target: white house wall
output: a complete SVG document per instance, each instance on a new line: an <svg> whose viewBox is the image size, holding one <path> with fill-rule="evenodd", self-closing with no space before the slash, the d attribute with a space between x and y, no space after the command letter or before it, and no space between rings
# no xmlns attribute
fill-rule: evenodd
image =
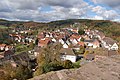
<svg viewBox="0 0 120 80"><path fill-rule="evenodd" d="M76 62L76 56L70 55L63 55L61 58L64 60L70 60L72 62Z"/></svg>

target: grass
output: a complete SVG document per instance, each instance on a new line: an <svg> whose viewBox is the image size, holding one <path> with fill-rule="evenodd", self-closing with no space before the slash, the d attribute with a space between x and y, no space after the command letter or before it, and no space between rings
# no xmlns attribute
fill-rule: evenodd
<svg viewBox="0 0 120 80"><path fill-rule="evenodd" d="M9 27L1 25L0 24L0 29L7 29Z"/></svg>
<svg viewBox="0 0 120 80"><path fill-rule="evenodd" d="M73 64L74 68L79 68L80 67L80 63L81 61L80 60L74 63Z"/></svg>

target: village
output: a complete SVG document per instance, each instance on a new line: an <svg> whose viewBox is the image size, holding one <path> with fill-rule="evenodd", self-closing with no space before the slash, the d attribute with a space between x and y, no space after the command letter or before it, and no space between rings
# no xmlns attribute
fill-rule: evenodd
<svg viewBox="0 0 120 80"><path fill-rule="evenodd" d="M39 34L34 36L32 35L28 36L28 34L32 33L32 30L30 29L25 30L23 29L21 30L19 29L11 31L13 32L13 34L11 33L9 34L9 38L15 42L14 44L10 45L4 44L0 44L0 62L1 64L5 62L11 61L13 64L13 62L16 64L20 63L22 61L29 61L31 59L35 59L39 54L40 50L40 48L44 48L50 45L60 44L62 47L59 51L60 55L60 59L63 61L65 60L69 60L74 63L75 62L79 60L84 59L87 61L93 61L91 60L101 59L101 57L106 56L117 55L118 45L117 41L116 41L109 37L106 37L103 32L96 30L84 29L83 31L78 28L68 27L66 28L64 28L58 29L54 31L42 31L37 33ZM24 51L16 55L16 53L15 45L19 44L20 44L28 46L35 45L30 48L31 49L24 50L27 48L19 49L22 50ZM23 33L27 35L22 36ZM16 58L18 59L16 62ZM30 57L30 59L29 58L27 57Z"/></svg>

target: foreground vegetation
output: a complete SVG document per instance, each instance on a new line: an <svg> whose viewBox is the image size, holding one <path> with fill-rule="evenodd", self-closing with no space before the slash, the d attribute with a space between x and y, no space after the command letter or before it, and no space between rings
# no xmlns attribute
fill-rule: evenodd
<svg viewBox="0 0 120 80"><path fill-rule="evenodd" d="M74 64L70 61L69 60L61 61L60 59L60 55L59 51L62 47L60 44L59 45L53 46L49 46L46 48L41 49L39 54L37 58L37 62L38 66L37 64L37 69L34 73L34 77L35 76L45 73L52 71L55 71L63 69L77 68L81 67L80 66L79 62L75 64L74 62Z"/></svg>

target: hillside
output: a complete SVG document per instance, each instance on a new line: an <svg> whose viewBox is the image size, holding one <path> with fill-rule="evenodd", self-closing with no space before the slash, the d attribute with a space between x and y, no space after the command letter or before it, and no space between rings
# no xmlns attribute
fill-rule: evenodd
<svg viewBox="0 0 120 80"><path fill-rule="evenodd" d="M80 24L76 24L73 26L76 27L82 27L86 26L91 29L97 29L102 31L107 35L111 37L116 36L118 37L120 34L120 23L114 22L107 20L97 20L81 19L69 19L65 20L53 21L47 23L43 23L30 21L26 22L20 21L9 21L1 19L0 20L0 24L2 27L3 29L3 26L8 27L17 27L19 26L32 28L43 29L52 29L52 30L56 28L66 27L70 27L70 25L73 25L75 23L79 23Z"/></svg>
<svg viewBox="0 0 120 80"><path fill-rule="evenodd" d="M118 41L119 43L120 41L120 23L114 22L107 20L97 20L81 19L69 19L65 20L53 21L46 23L37 22L31 21L26 22L20 21L11 21L0 19L0 36L4 34L8 34L6 33L10 32L10 28L12 30L16 28L27 29L31 29L36 31L34 32L40 31L47 30L51 31L50 30L54 31L53 30L62 28L67 27L72 27L70 26L74 27L83 28L96 29L103 32L106 36L110 37ZM0 39L1 42L5 40L6 36L4 39L4 35L1 41Z"/></svg>
<svg viewBox="0 0 120 80"><path fill-rule="evenodd" d="M120 80L120 67L119 69L120 63L120 56L113 56L111 57L103 58L103 59L91 62L85 65L78 69L63 70L54 72L55 71L49 72L49 73L38 76L31 79L29 80Z"/></svg>

